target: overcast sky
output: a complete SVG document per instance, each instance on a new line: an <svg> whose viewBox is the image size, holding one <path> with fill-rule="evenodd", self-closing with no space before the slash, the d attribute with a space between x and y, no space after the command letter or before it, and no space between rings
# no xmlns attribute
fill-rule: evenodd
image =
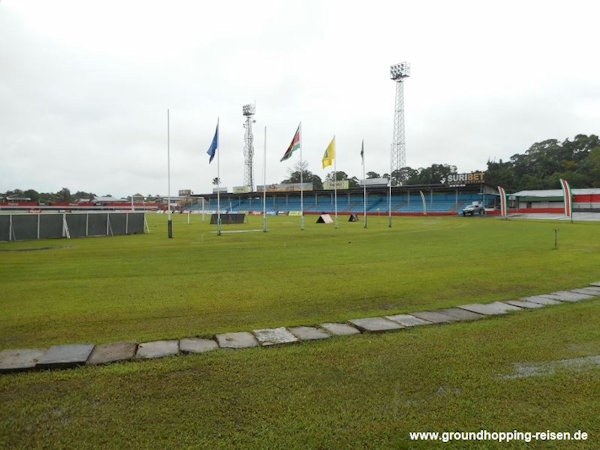
<svg viewBox="0 0 600 450"><path fill-rule="evenodd" d="M364 137L367 171L388 172L392 139L395 85L389 76L389 65L407 60L411 65L411 77L405 81L406 161L413 169L439 163L455 164L460 172L485 169L488 159L506 159L541 140L600 133L600 59L598 55L599 1L327 1L126 1L0 0L0 192L16 188L55 192L63 187L117 196L167 193L167 107L171 118L171 193L188 188L199 194L212 189L211 182L217 174L216 158L209 166L207 151L219 116L221 130L220 169L223 186L243 185L243 104L256 102L255 147L255 176L262 185L264 129L267 125L267 183L281 182L300 156L279 162L301 120L303 128L303 155L313 172L325 178L319 162L330 139L336 134L338 170L361 177L360 144Z"/></svg>

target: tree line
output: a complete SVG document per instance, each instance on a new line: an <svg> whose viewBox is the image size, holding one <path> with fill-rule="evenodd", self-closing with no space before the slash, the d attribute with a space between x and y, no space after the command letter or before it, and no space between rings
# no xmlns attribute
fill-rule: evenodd
<svg viewBox="0 0 600 450"><path fill-rule="evenodd" d="M506 189L514 192L522 190L541 189L559 189L559 179L566 179L573 188L585 188L600 187L600 141L597 135L578 134L573 140L567 139L561 143L554 138L533 144L525 153L512 155L508 161L488 161L485 179L487 183L500 185Z"/></svg>
<svg viewBox="0 0 600 450"><path fill-rule="evenodd" d="M562 142L555 139L550 139L534 144L523 153L514 154L508 161L498 160L489 160L485 172L485 183L492 185L500 185L510 192L537 189L559 189L559 178L567 179L573 188L583 188L600 187L600 138L596 135L577 134L572 140L568 138ZM408 166L392 172L391 177L393 185L428 185L443 184L449 174L457 173L457 167L449 164L433 164L428 167L414 169ZM78 191L72 194L68 188L63 188L55 193L40 193L32 189L25 190L15 189L0 195L0 197L24 197L40 203L59 202L72 202L82 199L92 200L96 195L90 192ZM323 181L334 181L334 171L329 172L324 179L308 170L308 163L304 161L296 164L282 183L299 183L301 173L304 182L312 182L315 190L323 189ZM348 180L350 187L359 187L359 179L343 171L337 171L335 177L337 181ZM390 174L370 171L365 174L368 179L379 178L390 178ZM145 199L150 200L159 196L147 195ZM143 196L136 194L135 198Z"/></svg>
<svg viewBox="0 0 600 450"><path fill-rule="evenodd" d="M20 189L9 190L4 193L0 193L0 198L8 199L9 198L28 199L33 202L38 202L43 204L54 203L73 203L82 200L87 201L91 201L98 196L95 193L82 191L71 192L69 188L64 187L56 192L39 192L33 189L22 190ZM134 196L135 202L143 198L147 201L152 201L160 197L157 193L156 197L149 194L146 196L139 194L135 194ZM102 197L112 197L112 194L106 194ZM131 195L125 198L131 201Z"/></svg>
<svg viewBox="0 0 600 450"><path fill-rule="evenodd" d="M487 161L487 169L482 171L485 175L485 183L492 185L499 185L512 192L535 189L558 189L560 178L567 179L573 188L583 188L600 187L600 140L597 135L578 134L573 140L567 138L563 143L553 139L535 143L523 153L514 154L508 161ZM443 184L449 175L457 172L457 167L449 164L432 164L431 166L417 169L404 167L391 173L392 185L412 185ZM314 189L322 189L323 180L317 175L307 169L308 164L304 161L302 165L298 163L282 183L299 183L301 169L304 182L313 182ZM349 180L349 187L358 187L359 178L338 170L336 177L337 181ZM371 171L366 173L366 178L390 178L389 172L381 174ZM324 181L333 181L334 173L330 172Z"/></svg>

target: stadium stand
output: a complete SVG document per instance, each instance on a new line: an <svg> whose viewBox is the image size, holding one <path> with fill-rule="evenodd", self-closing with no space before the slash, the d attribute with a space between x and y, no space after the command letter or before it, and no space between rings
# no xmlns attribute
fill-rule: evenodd
<svg viewBox="0 0 600 450"><path fill-rule="evenodd" d="M429 191L424 194L427 214L450 215L458 214L466 206L475 201L485 203L486 207L493 208L498 197L492 194L483 194L476 192L437 192ZM262 211L262 198L260 194L255 193L244 196L236 194L221 194L220 205L221 211L232 213ZM334 195L333 191L319 191L317 192L305 192L303 206L306 214L316 214L331 213L335 210ZM392 194L391 209L393 214L403 214L410 215L423 213L423 203L420 193L412 192ZM270 214L275 214L279 212L301 211L301 204L299 192L282 195L267 193L266 211ZM363 191L338 190L337 209L339 213L361 213L363 209ZM388 207L389 201L387 193L383 192L368 193L367 214L388 214ZM205 212L217 210L217 198L207 197L204 206ZM201 203L197 203L186 209L198 212L202 211L203 207Z"/></svg>

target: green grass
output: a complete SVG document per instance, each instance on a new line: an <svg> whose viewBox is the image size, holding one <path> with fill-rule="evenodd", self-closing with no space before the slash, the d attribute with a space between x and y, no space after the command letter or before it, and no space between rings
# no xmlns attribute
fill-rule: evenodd
<svg viewBox="0 0 600 450"><path fill-rule="evenodd" d="M361 335L268 349L219 350L206 354L69 370L0 376L0 447L11 448L364 448L433 448L432 443L409 442L408 431L546 431L587 431L591 439L581 443L533 443L532 448L597 448L600 443L600 368L582 372L560 371L552 375L518 379L497 378L513 372L513 363L552 360L597 354L600 347L599 301L563 305L474 322L416 328L382 335ZM523 445L495 445L489 441L473 448L527 448ZM445 444L435 448L456 448L456 444Z"/></svg>
<svg viewBox="0 0 600 450"><path fill-rule="evenodd" d="M600 368L576 372L564 368L553 374L521 379L503 379L517 364L600 355L600 299L470 322L414 328L380 335L366 334L281 347L227 351L59 371L0 375L0 448L436 448L432 443L409 442L408 431L581 431L591 434L587 442L540 442L527 445L536 448L600 448ZM121 237L0 243L0 277L1 281L0 348L17 348L65 343L172 338L265 327L318 324L322 322L446 307L470 302L500 300L583 286L600 278L600 224L501 220L490 218L395 218L392 230L384 218L371 218L366 231L361 224L317 225L308 216L306 230L300 233L298 217L269 218L270 232L215 235L214 227L194 216L188 227L185 217L175 216L175 239L167 240L165 216L149 216L151 234ZM525 444L487 444L440 444L438 448L526 448ZM235 228L261 228L261 217L250 217L250 223ZM57 249L23 252L13 250L48 246ZM554 251L554 228L559 228L559 249Z"/></svg>
<svg viewBox="0 0 600 450"><path fill-rule="evenodd" d="M149 215L151 234L118 237L0 243L0 250L52 246L58 249L24 252L0 251L0 277L2 285L0 328L0 349L77 342L100 343L125 339L142 340L210 334L221 332L287 325L299 325L444 307L479 301L502 300L580 286L600 278L600 224L560 223L469 218L395 218L393 228L387 228L387 218L371 218L367 231L358 223L341 222L338 230L331 225L315 225L313 216L307 217L306 231L299 231L299 217L269 218L270 232L215 235L213 227L196 215L188 226L184 216L175 216L174 239L166 239L166 216ZM250 223L237 228L260 228L262 217L250 217ZM554 229L559 228L559 249L554 251Z"/></svg>

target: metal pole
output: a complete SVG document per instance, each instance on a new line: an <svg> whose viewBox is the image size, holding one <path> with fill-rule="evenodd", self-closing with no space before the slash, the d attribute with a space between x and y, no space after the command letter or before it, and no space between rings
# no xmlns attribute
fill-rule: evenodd
<svg viewBox="0 0 600 450"><path fill-rule="evenodd" d="M267 166L266 162L267 134L267 128L265 125L264 134L264 151L263 182L263 232L267 232L266 202L266 170Z"/></svg>
<svg viewBox="0 0 600 450"><path fill-rule="evenodd" d="M301 121L299 126L300 132L300 171L301 193L301 231L304 230L304 219L303 198L303 167L302 163L303 159L302 154L303 149L302 148L302 125Z"/></svg>
<svg viewBox="0 0 600 450"><path fill-rule="evenodd" d="M393 160L393 155L390 159L390 173L389 177L388 204L388 227L391 228L392 226L392 182ZM393 149L393 144L392 146L392 151Z"/></svg>
<svg viewBox="0 0 600 450"><path fill-rule="evenodd" d="M335 135L333 138L334 145L333 146L334 169L334 209L335 221L334 225L337 230L338 226L338 219L337 196L337 160L335 140Z"/></svg>
<svg viewBox="0 0 600 450"><path fill-rule="evenodd" d="M364 140L363 138L362 147L362 154L363 176L363 210L364 228L367 228L367 203L366 182L366 173L364 155Z"/></svg>
<svg viewBox="0 0 600 450"><path fill-rule="evenodd" d="M168 210L168 237L169 239L173 237L172 232L172 226L171 203L171 199L170 188L171 184L170 179L170 112L167 108L167 139L168 161L168 204L167 202Z"/></svg>
<svg viewBox="0 0 600 450"><path fill-rule="evenodd" d="M221 225L220 202L220 150L217 145L217 169L218 167L217 176L217 235L220 236L221 234ZM217 128L219 128L219 118L218 123ZM217 136L217 143L219 139Z"/></svg>

